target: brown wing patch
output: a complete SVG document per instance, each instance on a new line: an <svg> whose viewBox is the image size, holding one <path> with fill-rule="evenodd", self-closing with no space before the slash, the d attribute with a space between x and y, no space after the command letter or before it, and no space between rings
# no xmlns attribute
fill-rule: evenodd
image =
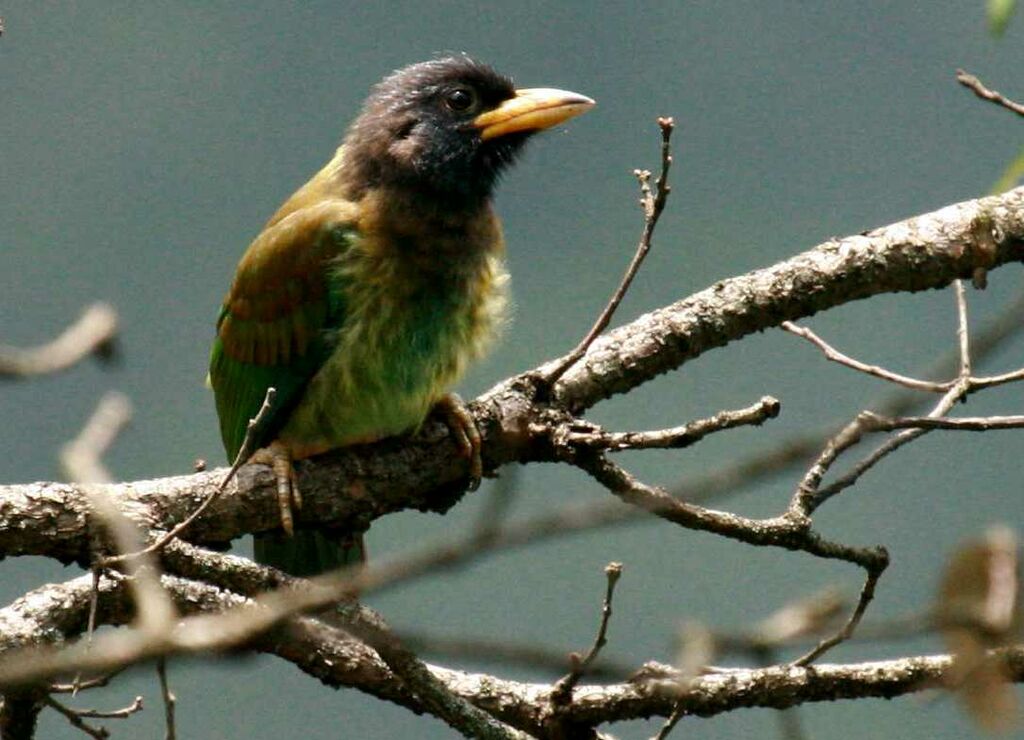
<svg viewBox="0 0 1024 740"><path fill-rule="evenodd" d="M347 232L355 220L355 207L348 202L332 200L292 212L264 230L252 243L240 262L230 291L224 302L224 315L217 329L226 354L235 360L258 365L284 364L305 354L312 340L323 329L326 313L328 263L345 248Z"/></svg>

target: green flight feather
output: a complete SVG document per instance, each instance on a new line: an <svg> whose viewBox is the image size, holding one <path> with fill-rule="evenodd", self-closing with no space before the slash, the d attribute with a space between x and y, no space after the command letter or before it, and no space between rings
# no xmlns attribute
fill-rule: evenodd
<svg viewBox="0 0 1024 740"><path fill-rule="evenodd" d="M264 446L276 437L309 383L331 355L333 332L344 322L343 282L328 266L351 245L352 229L348 222L322 218L323 207L316 213L297 212L265 230L246 254L218 320L210 362L210 382L214 389L222 438L229 461L235 459L244 441L250 419L258 413L269 387L277 389L275 401L264 423L256 431L253 449ZM299 531L290 539L276 533L261 533L255 537L256 560L304 577L362 559L361 545L313 531Z"/></svg>

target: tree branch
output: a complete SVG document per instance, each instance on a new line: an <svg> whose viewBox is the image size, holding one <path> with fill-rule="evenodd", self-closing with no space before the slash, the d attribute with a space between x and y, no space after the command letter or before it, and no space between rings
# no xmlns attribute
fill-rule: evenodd
<svg viewBox="0 0 1024 740"><path fill-rule="evenodd" d="M574 688L571 704L558 708L559 719L591 728L603 723L657 716L667 717L680 705L685 716L711 716L743 707L787 708L809 702L875 697L890 698L940 686L952 669L953 659L945 654L841 665L819 664L812 667L776 666L759 669L730 669L686 679L687 693L679 696L680 673L668 666L647 663L629 682L606 685L584 685ZM330 686L351 686L419 712L425 709L371 648L314 617L295 617L276 631L259 638L252 647L281 656ZM38 644L66 640L82 630L88 610L90 579L86 575L66 583L48 585L0 610L0 649L11 644ZM427 665L431 674L451 692L507 724L539 736L551 719L553 686L524 683ZM171 575L161 579L183 613L218 612L244 602L246 598L224 589ZM108 623L124 623L132 617L125 587L110 583L102 588L100 611ZM998 651L1011 681L1024 683L1024 647ZM272 569L239 562L251 577L260 571L272 579ZM34 605L63 604L63 609L36 611ZM14 633L5 628L19 624ZM347 609L366 610L356 604Z"/></svg>
<svg viewBox="0 0 1024 740"><path fill-rule="evenodd" d="M878 293L939 288L983 265L993 267L1024 258L1024 187L1000 195L962 203L861 235L831 241L777 265L721 282L705 291L648 314L598 339L585 356L557 383L553 406L537 402L537 388L529 373L502 382L470 405L483 436L485 465L491 470L505 463L553 460L556 456L544 436L533 433L530 426L546 410L562 405L575 413L607 397L627 391L714 348L759 330ZM430 424L414 440L391 439L371 446L347 448L298 465L305 502L298 523L362 530L375 518L407 508L444 512L464 494L465 466L443 424ZM87 507L80 487L53 483L0 486L0 555L34 554L88 562ZM279 526L273 474L264 466L244 466L233 486L186 533L190 541L216 543ZM191 475L120 484L111 491L130 517L148 528L169 531L215 490L226 471L216 470ZM978 245L978 222L984 222L996 245L994 256Z"/></svg>
<svg viewBox="0 0 1024 740"><path fill-rule="evenodd" d="M72 367L90 354L95 354L102 359L109 358L113 352L118 326L117 314L112 307L104 303L97 303L88 307L79 319L54 340L40 347L29 349L0 346L0 380L22 378L59 372Z"/></svg>

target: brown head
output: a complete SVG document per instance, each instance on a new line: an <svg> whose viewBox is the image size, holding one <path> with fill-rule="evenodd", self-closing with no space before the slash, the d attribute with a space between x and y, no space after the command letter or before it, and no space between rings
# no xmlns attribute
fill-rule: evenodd
<svg viewBox="0 0 1024 740"><path fill-rule="evenodd" d="M489 67L462 55L414 64L393 73L375 86L345 138L343 181L347 197L358 198L369 188L396 189L448 208L471 208L487 202L502 171L512 163L530 135L562 122L589 109L595 103L585 96L561 90L547 89L516 90L511 80Z"/></svg>

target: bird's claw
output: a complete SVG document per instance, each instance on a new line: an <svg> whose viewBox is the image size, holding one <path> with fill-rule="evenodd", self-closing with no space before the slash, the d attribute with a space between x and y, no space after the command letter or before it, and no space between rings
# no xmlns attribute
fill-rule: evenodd
<svg viewBox="0 0 1024 740"><path fill-rule="evenodd" d="M294 521L293 510L301 509L302 500L297 481L297 477L292 462L292 455L288 447L278 441L274 441L266 447L256 451L250 459L249 463L257 463L269 466L274 472L277 485L277 499L280 513L281 527L288 536L292 536L294 531Z"/></svg>
<svg viewBox="0 0 1024 740"><path fill-rule="evenodd" d="M482 447L482 439L475 421L460 396L454 393L446 393L435 405L435 410L442 415L455 439L460 452L469 462L469 490L475 490L479 487L483 474L483 468L481 451Z"/></svg>

